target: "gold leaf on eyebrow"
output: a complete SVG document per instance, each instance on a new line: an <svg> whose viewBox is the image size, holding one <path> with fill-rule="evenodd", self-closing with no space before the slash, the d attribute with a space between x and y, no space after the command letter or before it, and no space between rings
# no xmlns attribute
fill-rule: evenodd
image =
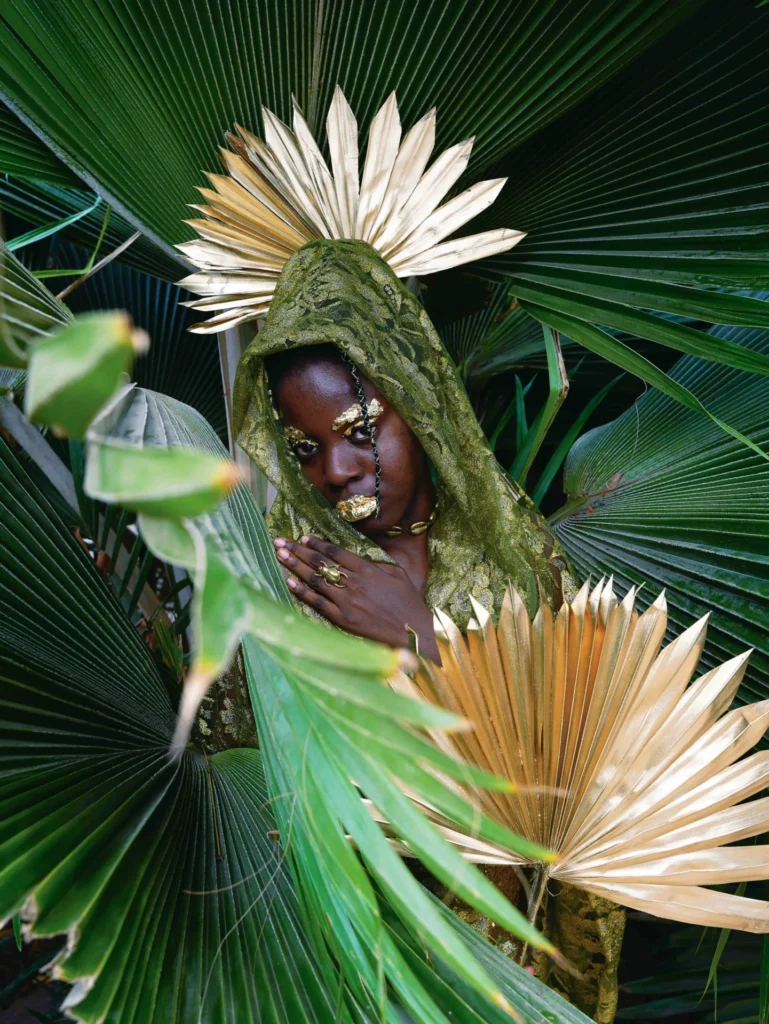
<svg viewBox="0 0 769 1024"><path fill-rule="evenodd" d="M292 444L309 441L310 440L302 430L291 426L284 427L284 433L287 440Z"/></svg>
<svg viewBox="0 0 769 1024"><path fill-rule="evenodd" d="M363 417L361 407L359 403L355 403L342 413L333 421L332 428L335 431L340 429L346 426L343 436L349 436L354 428L358 427L363 425ZM368 408L369 420L373 420L382 414L384 410L378 399L374 398L368 404Z"/></svg>

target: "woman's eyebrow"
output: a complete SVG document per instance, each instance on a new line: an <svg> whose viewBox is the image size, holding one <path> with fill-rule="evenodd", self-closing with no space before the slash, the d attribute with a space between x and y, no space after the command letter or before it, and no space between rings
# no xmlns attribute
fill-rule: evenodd
<svg viewBox="0 0 769 1024"><path fill-rule="evenodd" d="M348 428L344 431L344 436L348 436L353 428L363 424L363 416L360 404L356 402L339 415L332 423L332 430L336 431L344 427ZM367 409L370 421L383 413L383 407L377 398L373 398L367 405Z"/></svg>
<svg viewBox="0 0 769 1024"><path fill-rule="evenodd" d="M316 442L302 431L301 429L291 426L284 426L284 434L287 440L291 443L298 443L308 441Z"/></svg>

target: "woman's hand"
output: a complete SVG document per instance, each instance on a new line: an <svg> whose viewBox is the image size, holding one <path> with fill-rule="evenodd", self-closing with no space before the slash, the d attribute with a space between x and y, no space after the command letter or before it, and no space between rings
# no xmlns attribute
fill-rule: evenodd
<svg viewBox="0 0 769 1024"><path fill-rule="evenodd" d="M279 560L299 579L289 577L288 584L294 594L340 628L361 637L387 644L392 647L408 647L407 625L417 634L420 654L440 662L433 629L432 614L423 601L421 593L400 566L369 561L333 544L314 537L303 537L301 543L278 538L274 542ZM323 563L338 565L347 576L342 578L343 588L329 584L317 572Z"/></svg>

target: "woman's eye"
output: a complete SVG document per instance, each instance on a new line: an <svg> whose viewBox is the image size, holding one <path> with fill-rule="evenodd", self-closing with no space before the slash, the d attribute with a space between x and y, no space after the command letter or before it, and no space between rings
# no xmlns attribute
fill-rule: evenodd
<svg viewBox="0 0 769 1024"><path fill-rule="evenodd" d="M369 437L365 429L365 425L361 424L362 425L353 427L350 436L352 439L360 441L368 441ZM371 436L375 435L377 431L377 425L371 422Z"/></svg>
<svg viewBox="0 0 769 1024"><path fill-rule="evenodd" d="M318 445L308 442L300 442L293 445L294 452L299 455L305 457L311 456L317 450Z"/></svg>

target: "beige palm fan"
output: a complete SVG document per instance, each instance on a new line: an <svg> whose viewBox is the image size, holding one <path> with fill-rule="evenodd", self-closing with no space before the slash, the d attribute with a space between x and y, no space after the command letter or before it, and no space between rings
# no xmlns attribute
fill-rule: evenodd
<svg viewBox="0 0 769 1024"><path fill-rule="evenodd" d="M525 234L502 228L448 241L449 236L493 203L507 179L503 178L480 182L439 206L466 169L473 143L472 138L445 151L427 168L435 139L436 111L431 109L401 140L401 126L395 94L391 94L371 124L363 175L359 183L358 124L340 88L336 88L327 121L331 171L298 108L294 109L293 132L271 112L263 108L264 141L237 125L237 136L227 135L231 150L220 150L228 175L208 174L212 189L199 189L207 205L193 205L205 218L188 221L203 239L176 246L200 270L179 283L201 298L186 304L215 315L191 330L210 334L266 315L281 271L292 254L306 243L322 238L359 239L375 247L399 277L429 274L511 249Z"/></svg>
<svg viewBox="0 0 769 1024"><path fill-rule="evenodd" d="M740 803L769 785L769 750L745 755L769 728L769 700L728 711L746 668L747 652L706 673L689 685L706 640L706 616L661 650L668 617L663 594L640 616L634 609L635 590L619 602L609 581L589 590L587 585L555 615L543 604L532 623L516 591L507 590L497 626L476 601L466 636L439 610L434 623L443 667L423 660L414 683L403 674L394 683L398 689L445 705L470 719L475 728L465 733L434 735L442 748L515 782L517 793L473 792L468 794L488 816L557 853L557 863L547 866L540 882L554 877L629 907L674 920L769 933L769 903L708 889L703 886L769 878L769 846L727 844L769 831L769 798ZM470 860L483 863L524 865L526 861L467 834L425 808Z"/></svg>

